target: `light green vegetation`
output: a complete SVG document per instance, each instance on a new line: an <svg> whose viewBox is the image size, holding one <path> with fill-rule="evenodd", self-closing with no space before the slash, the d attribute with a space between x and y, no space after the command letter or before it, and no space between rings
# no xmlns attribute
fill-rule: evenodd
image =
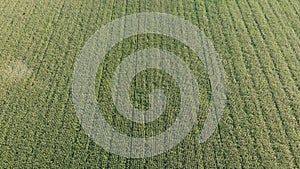
<svg viewBox="0 0 300 169"><path fill-rule="evenodd" d="M2 0L0 4L0 151L0 168L300 168L300 13L300 1L294 0L233 1L167 0L92 0L85 1L73 0ZM142 159L129 159L108 153L85 134L79 123L72 100L72 76L76 59L85 42L102 26L117 18L139 12L161 12L176 15L191 22L206 34L218 52L226 72L227 88L227 105L221 121L217 129L207 142L200 144L198 137L206 117L210 102L210 85L207 73L203 64L197 57L194 52L182 43L169 37L150 34L133 36L117 44L107 55L104 63L100 65L97 77L97 93L99 105L107 120L114 128L122 133L136 137L147 137L156 135L172 125L178 112L180 100L178 84L166 73L156 70L143 71L132 80L131 99L133 106L145 111L149 105L148 94L155 88L163 89L169 100L165 113L155 121L145 125L131 122L118 113L114 107L110 91L110 80L115 69L125 57L138 50L153 47L169 51L181 57L190 67L198 81L201 96L200 101L201 105L197 121L189 135L179 144L168 152L153 157Z"/></svg>

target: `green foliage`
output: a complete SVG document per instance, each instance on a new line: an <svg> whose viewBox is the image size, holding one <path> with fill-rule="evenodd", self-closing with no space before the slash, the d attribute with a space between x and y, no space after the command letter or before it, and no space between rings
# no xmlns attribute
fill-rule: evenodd
<svg viewBox="0 0 300 169"><path fill-rule="evenodd" d="M164 1L154 0L100 1L58 0L30 1L26 0L18 1L3 0L0 6L0 121L0 168L300 168L300 139L299 135L300 103L300 42L299 1L270 0L260 1L206 1L194 0ZM182 142L168 152L153 157L142 159L129 159L108 153L87 136L79 124L72 100L72 76L76 59L86 40L102 26L119 17L138 12L164 12L184 18L200 28L213 43L221 58L226 72L227 82L227 106L219 127L207 142L200 144L198 137L209 109L210 85L206 70L193 51L180 42L165 36L146 34L131 37L117 44L106 56L105 63L99 66L96 83L97 99L106 119L116 130L133 137L147 137L156 135L168 128L174 121L179 108L180 96L178 85L169 75L158 70L143 71L134 78L131 85L131 102L138 109L146 111L149 105L148 94L155 88L163 89L169 100L166 111L162 116L155 121L145 125L131 122L118 113L113 104L110 91L110 79L119 63L129 54L145 48L156 47L173 53L181 57L192 70L199 84L201 105L197 120L192 131Z"/></svg>

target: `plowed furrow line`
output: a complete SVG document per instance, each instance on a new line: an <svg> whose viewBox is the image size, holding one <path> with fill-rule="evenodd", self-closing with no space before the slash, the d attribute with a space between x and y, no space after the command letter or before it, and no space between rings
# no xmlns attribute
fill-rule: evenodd
<svg viewBox="0 0 300 169"><path fill-rule="evenodd" d="M273 83L280 83L280 82L276 76L276 72L274 72L274 65L272 59L271 61L270 51L264 51L267 53L258 55L256 55L261 57L259 57L260 63L261 65L265 65L268 66L263 69L266 77L270 92L272 101L274 104L275 112L277 112L275 117L272 118L274 118L279 122L278 125L278 132L276 132L277 136L272 139L277 140L275 145L277 145L279 142L280 137L282 137L281 140L286 140L285 136L277 134L281 132L286 133L286 129L283 126L282 122L281 111L279 110L278 103L276 96L277 96L277 91L275 94L275 88L273 87ZM253 25L250 25L258 31L254 31L255 35L251 35L255 45L258 46L264 47L266 46L265 41L267 40L262 30L260 29L262 29L258 23L257 18L253 18ZM287 151L284 149L288 148L284 145L283 144L280 151ZM285 153L285 155L290 156L291 151L290 153ZM240 6L248 6L248 4L244 4ZM252 13L254 12L252 8L250 8ZM261 37L261 39L257 39L257 37ZM289 164L284 164L287 165L291 165ZM250 34L253 32L249 32ZM281 158L283 157L279 157L277 158ZM275 130L274 133L272 134L275 134Z"/></svg>
<svg viewBox="0 0 300 169"><path fill-rule="evenodd" d="M291 11L295 11L296 15L299 16L300 16L300 12L299 8L300 10L300 5L299 1L293 0L289 0L286 2L292 6L290 7L294 9ZM300 22L300 18L298 16L298 18Z"/></svg>
<svg viewBox="0 0 300 169"><path fill-rule="evenodd" d="M255 135L251 132L246 131L242 128L251 128L253 125L253 119L256 119L254 112L257 112L257 107L253 101L256 97L255 93L253 89L253 81L250 73L248 64L244 64L248 61L245 57L243 49L245 49L245 42L240 40L245 40L244 33L239 34L243 28L237 27L243 24L243 20L237 21L236 17L241 14L231 13L228 6L232 7L234 5L230 5L226 4L219 4L220 8L220 11L223 11L219 18L222 18L223 32L227 34L228 38L228 42L226 42L230 44L229 50L230 49L232 57L236 58L233 62L236 71L239 87L238 86L242 102L242 112L238 113L238 117L236 120L237 124L237 128L242 127L237 135L240 135L239 140L240 140L239 145L242 147L248 146L247 147L247 151L241 149L243 158L244 156L244 161L241 165L246 168L253 167L255 168L259 166L254 166L248 161L257 161L261 160L260 154L257 154L256 149L257 140ZM247 143L244 143L243 137L249 138L246 142L254 142L250 144L252 145L247 145ZM242 121L238 119L243 119ZM251 164L251 166L248 165Z"/></svg>
<svg viewBox="0 0 300 169"><path fill-rule="evenodd" d="M106 15L109 20L108 21L108 22L112 21L117 18L121 17L119 13L117 12L122 12L119 8L118 10L118 5L127 8L127 4L123 5L125 6L120 5L123 3L117 3L117 1L113 0L115 1L111 1L109 4L110 7L112 12L109 14L108 12ZM106 168L117 168L113 166L117 164L114 163L114 161L120 161L118 157L119 156L113 155L115 154L108 153L106 158L107 158ZM118 124L115 117L117 116L113 115L113 119L108 119L111 123L112 124ZM104 63L104 69L110 69L110 67L109 63ZM113 134L110 136L111 140L110 147L113 147L112 143L114 138ZM124 166L124 163L127 161L122 160L122 164L121 162L120 165ZM112 57L112 55L110 53L106 56L108 57ZM112 86L108 86L109 90L111 87ZM107 59L102 60L105 62L106 60ZM101 76L100 79L102 79ZM101 94L100 92L99 95ZM104 151L106 151L105 149Z"/></svg>
<svg viewBox="0 0 300 169"><path fill-rule="evenodd" d="M228 39L230 35L223 31L224 28L226 28L225 25L220 24L223 23L221 18L220 17L221 15L219 11L218 7L216 3L212 3L210 6L208 2L206 4L206 13L208 18L210 35L214 41L214 44L220 54L221 54L221 57L227 58L225 57L234 54L231 52L236 52L231 48L234 46L230 46ZM229 142L231 148L236 148L236 150L232 152L234 155L230 153L226 155L229 156L235 156L235 161L227 166L226 167L232 166L233 168L238 167L242 167L242 164L243 166L245 160L245 156L241 155L239 149L240 145L236 142L232 143L233 142ZM236 131L237 129L237 123L234 123L238 120L233 116L230 117L234 121L233 125L235 129ZM232 140L240 140L240 136L238 133L234 133L234 139ZM211 163L205 159L204 159L207 166L205 167L214 167L206 163ZM228 69L234 70L236 73L234 65L233 67L229 67L229 65L226 65ZM214 150L206 149L207 145L204 147L206 155L208 151L212 151ZM221 50L223 47L225 48L229 48L232 50L228 51ZM230 90L230 82L227 83L229 83L227 87L228 90ZM234 72L233 76L237 76ZM226 44L226 47L222 45ZM221 130L223 129L218 129Z"/></svg>
<svg viewBox="0 0 300 169"><path fill-rule="evenodd" d="M266 100L262 98L261 97L265 91L263 90L268 87L268 83L265 75L265 71L262 69L262 65L260 61L257 56L258 56L257 50L254 52L253 50L247 51L249 47L245 47L247 48L244 48L246 56L248 56L244 58L247 59L247 63L249 71L253 72L252 76L252 80L255 85L256 87L257 85L256 91L252 92L259 94L254 98L258 98L260 101L255 103L256 108L260 111L259 119L264 119L262 124L266 124L267 128L270 130L272 129L272 125L269 124L267 114L261 114L263 113L267 113L272 110L265 110L264 105L263 107L262 101ZM260 35L256 34L257 35L252 35L252 31L255 30L249 23L253 23L250 18L245 14L250 14L249 9L250 8L241 8L241 6L245 7L245 5L240 5L236 0L237 8L242 18L244 27L246 30L244 34L248 36L247 37L248 44L251 44L250 49L255 49L254 45L255 43L256 38L260 37ZM266 157L273 157L274 155L275 150L274 150L273 146L271 147L272 151L271 152L267 152L273 154L272 156L266 154L266 156L262 150L261 155L261 156L265 156L260 159L263 159L262 164L267 167L268 166L270 161L266 161L269 160L275 160L273 159L266 159ZM266 139L266 140L270 140L270 142L258 137L260 135L256 135L257 139L260 139L260 144L265 145L263 149L270 151L270 144L271 140L270 139ZM268 134L270 132L267 132L267 134L271 138L273 137L272 136ZM253 57L251 56L255 56L255 58L250 58L248 57ZM257 63L251 63L255 61ZM257 100L253 98L253 101ZM262 128L258 128L259 131ZM255 73L257 71L260 73ZM256 80L259 79L259 81ZM263 81L261 80L264 79ZM260 124L259 122L258 125ZM277 164L272 164L275 165Z"/></svg>
<svg viewBox="0 0 300 169"><path fill-rule="evenodd" d="M11 37L11 35L14 31L13 27L9 26L10 25L14 24L13 21L14 23L15 16L14 16L17 12L15 11L18 9L17 6L20 2L20 0L17 0L12 6L12 8L4 7L9 9L5 9L8 11L2 13L6 16L1 16L8 22L1 23L1 27L0 28L2 34L3 32L3 34L7 32L10 32L5 40L3 38L3 41L8 42ZM8 28L8 29L4 29L4 28ZM9 28L11 30L8 30ZM9 16L12 15L13 15L13 16ZM9 18L11 19L8 19Z"/></svg>
<svg viewBox="0 0 300 169"><path fill-rule="evenodd" d="M48 123L46 121L48 116L46 114L42 115L41 113L40 117L43 118L37 123L42 123L40 124L36 124L36 126L39 126L39 129L37 127L34 134L34 139L39 140L37 139L41 140L44 139L43 136L46 133L42 133L44 132L40 130L42 127L39 125L44 125ZM39 73L40 68L43 66L44 66L43 61L48 53L47 53L49 48L50 49L52 44L51 43L51 39L54 38L56 28L55 28L53 29L52 29L49 40L48 40L46 45L45 50L42 55L42 62L40 62L40 66L39 66L35 75L37 75L33 77L36 78ZM53 73L52 73L49 79L49 89L48 93L49 93L45 98L45 102L47 103L52 103L51 99L52 99L54 95L54 91L52 92L54 84L55 83L54 80L57 73L57 71L55 71L54 75ZM60 14L56 20L55 22L58 23L62 15L63 4L62 3L60 10ZM46 105L42 105L45 106L46 113L49 113L50 107L51 104ZM50 66L46 67L51 69L48 71L54 70L58 70L56 69L58 68L53 65L57 65L58 64L51 65L54 66L55 67L48 67ZM44 126L44 128L47 128L47 126ZM50 61L50 62L51 63L53 60ZM57 64L57 61L56 62Z"/></svg>
<svg viewBox="0 0 300 169"><path fill-rule="evenodd" d="M60 11L56 20L53 20L52 26L53 25L54 25L52 30L48 41L47 42L44 52L42 54L40 62L40 66L37 68L36 75L39 75L41 67L43 66L43 62L44 62L46 54L47 54L49 47L50 43L51 45L52 39L53 37L57 28L57 24L62 17L62 12L64 5L65 1L63 1L61 6L59 10Z"/></svg>
<svg viewBox="0 0 300 169"><path fill-rule="evenodd" d="M58 76L56 80L58 82L56 85L56 90L54 91L65 91L65 93L56 92L54 97L55 97L58 102L53 103L52 107L56 107L55 113L56 112L64 112L52 117L49 121L57 121L55 126L58 126L58 130L56 130L56 131L53 138L52 139L53 144L58 141L61 137L65 137L62 134L62 129L65 123L64 119L65 119L66 115L65 111L70 102L70 99L69 92L72 88L69 88L72 75L74 60L72 58L76 58L76 56L74 57L72 56L76 55L76 50L74 55L70 55L69 50L71 50L72 46L67 44L66 49L63 49L63 54L60 56L64 58L64 62L56 63L56 65L58 65L57 69L61 76ZM76 26L72 24L75 24L74 20L67 20L71 23L65 24L68 26L64 27L62 27L66 30L61 30L60 34L64 34L67 30L71 30ZM74 36L76 29L73 29L72 33L68 34L68 38ZM52 153L55 154L59 154L64 152L56 151L62 149L56 149L57 150ZM75 141L73 139L73 142L69 142L69 146L73 146L73 145ZM68 44L72 43L72 40L69 40L65 43ZM71 65L71 66L68 70L66 66L66 65ZM87 22L88 25L90 22L90 16ZM68 161L63 161L66 163L70 163L72 161L66 162ZM68 16L64 15L65 18L61 20L64 20ZM87 140L87 145L89 145L89 140ZM81 4L80 9L81 10L82 9L82 5ZM66 76L70 78L67 78L67 79L63 76ZM87 154L82 152L82 155ZM91 13L94 11L92 10L89 12ZM56 120L59 119L63 119L59 121ZM69 158L74 160L76 158ZM75 149L71 149L72 152ZM62 99L67 99L63 101ZM58 107L62 107L63 108L58 108ZM87 34L86 32L84 36ZM66 155L68 154L64 154L62 155ZM85 147L88 148L88 146ZM72 119L67 119L70 120Z"/></svg>
<svg viewBox="0 0 300 169"><path fill-rule="evenodd" d="M289 81L284 84L283 85L283 81L285 77L291 77L291 74L287 75L279 75L284 71L276 71L277 77L280 82L281 86L277 85L275 86L273 90L276 88L281 90L275 93L279 92L277 99L274 91L273 95L276 107L279 113L279 117L281 122L287 138L292 138L297 135L297 133L293 133L297 130L295 125L297 122L295 113L292 110L291 103L287 102L289 99L287 96L290 92L287 91L285 86L289 86L293 85L293 81ZM254 17L257 19L257 24L262 35L262 32L270 32L272 36L268 36L269 38L272 37L273 31L262 27L261 25L265 25L265 24L262 20L260 24L258 20L259 19L261 18L257 16L258 17ZM283 46L282 45L278 45L275 39L270 39L270 41L269 42L266 37L264 40L265 44L269 43L276 48L275 50L281 52L281 56L283 53L282 48L281 51L280 51L279 46ZM271 59L273 65L276 66L276 61L279 60L286 61L286 57L282 57L278 59L274 60L274 57L280 57L280 54L272 55L270 50L270 61ZM288 143L289 145L289 149L293 157L294 156L295 157L293 148L294 148L291 144L290 140ZM290 71L290 69L288 65L290 64L283 64L276 67L282 68L287 67ZM269 27L274 29L277 28L277 24L273 26L269 22ZM259 7L255 6L256 7L252 7L252 9L259 9ZM280 28L277 29L279 30L274 30L274 32L280 32ZM297 164L295 160L295 158L291 158L294 159L294 163L297 167ZM283 97L284 95L284 100L278 100ZM265 12L268 10L262 10ZM263 16L262 12L260 16ZM295 127L294 129L292 128Z"/></svg>
<svg viewBox="0 0 300 169"><path fill-rule="evenodd" d="M280 31L285 34L285 39L289 42L283 43L280 45L282 49L282 53L288 56L284 56L284 57L291 72L292 76L293 79L298 87L299 92L300 90L300 78L299 80L300 74L300 66L299 68L300 62L300 54L299 56L300 50L300 32L291 31L291 28L295 27L293 26L295 25L299 25L298 28L294 28L299 31L300 31L300 26L299 22L294 22L293 24L289 24L289 26L287 26L286 22L292 20L293 18L294 17L290 16L292 14L288 14L285 12L286 17L283 17L282 13L282 10L279 14L276 9L280 10L279 4L272 4L273 1L268 1L269 3L268 2L269 7L274 15L275 15L274 19L278 19L280 22L282 28L285 28L281 30ZM292 60L288 62L287 63L287 59ZM279 39L278 42L281 42L281 39ZM283 48L284 46L286 49L285 51ZM291 11L293 10L289 10L287 11ZM288 43L288 48L287 46Z"/></svg>
<svg viewBox="0 0 300 169"><path fill-rule="evenodd" d="M246 166L246 168L251 167L257 168L265 165L263 161L262 155L265 150L263 149L270 149L268 141L267 146L263 146L261 142L263 140L269 140L267 137L267 139L258 132L262 127L265 128L267 127L257 100L258 96L255 90L255 85L254 74L253 70L257 68L255 68L254 60L250 58L256 55L253 49L250 45L252 40L247 36L248 32L247 28L245 26L245 22L241 16L240 9L236 3L231 3L227 2L226 5L227 7L225 11L229 11L232 24L234 28L230 29L234 31L235 37L238 41L238 46L242 60L241 64L244 66L249 76L249 82L244 81L243 83L249 84L247 91L241 88L240 93L244 93L241 95L248 95L250 96L243 99L245 107L245 111L248 115L247 121L248 120L250 125L246 128L254 128L251 130L256 132L250 132L250 135L253 140L253 148L249 148L252 155L251 161L259 161L258 166ZM258 118L260 120L254 120Z"/></svg>
<svg viewBox="0 0 300 169"><path fill-rule="evenodd" d="M279 78L283 87L282 88L285 92L287 96L287 98L290 102L290 107L292 110L294 106L295 108L300 107L300 97L297 90L297 82L296 78L299 77L295 72L300 72L300 66L299 68L300 62L294 57L294 53L296 56L297 54L291 45L287 41L287 37L290 35L286 35L282 28L284 28L284 23L282 23L282 18L281 20L280 16L276 15L277 16L272 19L279 18L281 29L276 23L275 25L271 25L268 19L265 18L269 25L269 28L275 30L265 30L272 33L273 32L281 33L281 37L285 37L278 40L276 42L275 38L270 41L274 42L276 47L281 49L280 50L280 55L276 55L280 57L280 58L273 59L274 65L281 64L277 66L279 71L277 71L278 73ZM268 10L263 8L264 5L260 4L261 10L265 12L265 14ZM296 119L293 120L298 119L298 114L294 113L292 113ZM274 7L269 7L274 13ZM285 44L289 44L289 46L284 48ZM283 68L289 69L285 71L284 71L280 69L285 69ZM281 61L284 63L276 63L279 62ZM283 73L287 71L290 73ZM288 77L292 77L289 80Z"/></svg>
<svg viewBox="0 0 300 169"><path fill-rule="evenodd" d="M207 25L207 23L202 23L204 22L203 20L207 21L208 20L206 16L207 16L205 8L205 3L201 1L199 2L196 0L194 0L194 6L193 8L195 12L195 16L200 30L201 29L204 33L206 33L205 30L202 30L205 28L203 24ZM195 144L194 146L195 158L198 159L197 164L196 162L196 167L198 168L204 168L204 153L203 149L200 144ZM198 131L195 135L194 142L198 142L200 131ZM200 129L199 124L198 125L197 127ZM224 157L224 161L225 160L226 158ZM199 4L199 6L198 7L198 2ZM204 51L204 46L203 49ZM197 122L200 123L199 121ZM225 155L224 151L223 152ZM201 3L201 6L200 5L200 4ZM202 12L204 13L201 13ZM203 26L200 26L201 25ZM226 167L226 164L225 165ZM201 164L201 167L200 166Z"/></svg>
<svg viewBox="0 0 300 169"><path fill-rule="evenodd" d="M231 47L228 42L229 42L229 35L227 34L221 33L224 27L220 25L221 21L219 20L219 16L212 15L216 12L214 11L208 10L215 7L213 7L208 5L207 1L205 4L206 10L206 15L208 19L209 25L208 29L210 33L210 37L213 37L214 41L214 45L219 48L219 49L223 47L227 49L231 49ZM230 134L231 138L228 140L227 145L229 145L231 152L227 152L226 156L231 159L231 157L235 159L234 163L230 163L227 167L231 166L232 168L241 167L244 160L242 156L236 154L239 154L239 148L238 141L237 143L239 137L236 132L234 132L237 128L236 118L234 115L229 118L233 121L232 125L232 131L234 131ZM236 78L236 67L231 65L233 65L233 63L231 63L227 65L227 67L230 71L231 69L231 73L227 74L229 75L231 80ZM232 55L231 50L227 50L223 51L218 51L222 53L224 58L226 58ZM233 87L229 81L228 87L227 85L229 91L232 87ZM223 62L225 61L229 61L228 58L227 60L223 60ZM214 20L216 23L218 24L214 24ZM234 110L233 108L233 112L235 112Z"/></svg>

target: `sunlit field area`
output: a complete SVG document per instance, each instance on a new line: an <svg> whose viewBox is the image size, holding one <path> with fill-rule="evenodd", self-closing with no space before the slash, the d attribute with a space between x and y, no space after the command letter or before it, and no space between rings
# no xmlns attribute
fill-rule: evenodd
<svg viewBox="0 0 300 169"><path fill-rule="evenodd" d="M209 1L195 0L89 0L85 1L73 0L1 0L0 7L0 168L134 168L167 169L184 168L188 169L199 168L300 168L300 0L238 0L234 1L216 0ZM199 136L210 109L212 90L209 74L203 62L189 46L175 38L165 35L150 33L131 36L117 43L106 53L104 61L99 66L95 80L95 98L103 116L109 125L120 133L129 137L153 137L169 129L175 122L181 108L181 99L182 93L178 84L171 75L161 70L149 69L142 71L131 80L129 90L129 101L135 109L143 111L151 109L151 100L148 95L155 89L163 90L167 100L164 111L156 120L143 124L131 121L118 112L112 97L111 80L117 67L132 53L149 48L157 48L175 54L184 61L197 81L199 92L197 117L190 131L182 141L167 151L150 157L140 158L130 158L112 153L104 148L86 133L75 110L72 88L74 69L82 49L88 40L102 27L116 19L140 12L156 12L169 14L186 20L201 30L213 45L224 68L226 85L226 103L222 117L213 133L204 143L200 143Z"/></svg>

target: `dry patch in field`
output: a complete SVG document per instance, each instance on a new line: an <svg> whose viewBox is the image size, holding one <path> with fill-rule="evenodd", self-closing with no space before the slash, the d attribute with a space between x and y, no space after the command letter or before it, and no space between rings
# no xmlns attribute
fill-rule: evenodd
<svg viewBox="0 0 300 169"><path fill-rule="evenodd" d="M17 83L22 81L29 77L32 71L23 61L18 60L16 61L0 61L0 83L3 85L9 85L7 84Z"/></svg>

